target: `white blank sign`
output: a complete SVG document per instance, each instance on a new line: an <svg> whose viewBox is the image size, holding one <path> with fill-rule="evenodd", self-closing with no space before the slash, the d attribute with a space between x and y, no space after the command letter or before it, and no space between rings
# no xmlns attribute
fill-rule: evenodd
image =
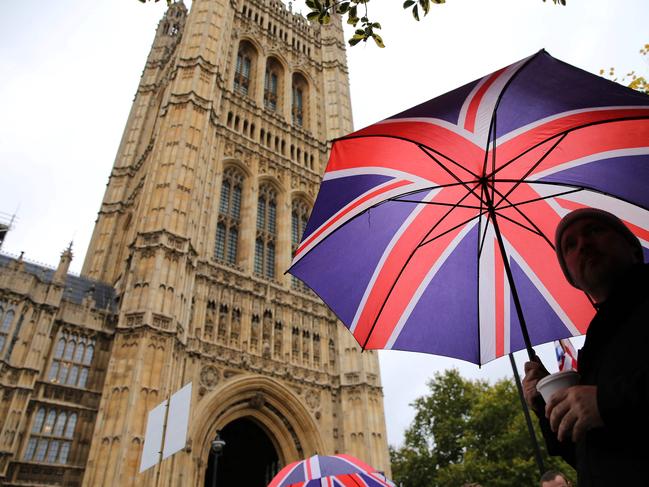
<svg viewBox="0 0 649 487"><path fill-rule="evenodd" d="M192 383L190 382L170 397L168 417L166 428L165 441L163 452L163 460L185 447L186 442L189 418L192 388Z"/></svg>
<svg viewBox="0 0 649 487"><path fill-rule="evenodd" d="M153 466L159 461L161 448L162 444L165 415L165 411L167 406L167 400L165 400L149 412L147 422L145 437L139 472L142 472Z"/></svg>

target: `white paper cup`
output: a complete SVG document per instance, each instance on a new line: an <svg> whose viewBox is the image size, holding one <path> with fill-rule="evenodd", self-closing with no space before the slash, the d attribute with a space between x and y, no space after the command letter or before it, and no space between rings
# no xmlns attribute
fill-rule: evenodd
<svg viewBox="0 0 649 487"><path fill-rule="evenodd" d="M568 370L559 372L549 375L538 381L536 388L547 404L554 393L562 389L578 384L579 378L579 374L573 370Z"/></svg>

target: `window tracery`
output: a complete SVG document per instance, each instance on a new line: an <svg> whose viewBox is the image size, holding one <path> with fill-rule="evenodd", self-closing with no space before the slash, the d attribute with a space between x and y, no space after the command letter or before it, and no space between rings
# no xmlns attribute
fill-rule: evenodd
<svg viewBox="0 0 649 487"><path fill-rule="evenodd" d="M257 213L257 227L255 245L254 273L260 276L271 279L275 279L275 249L277 233L277 193L269 184L265 184L260 187L258 200Z"/></svg>
<svg viewBox="0 0 649 487"><path fill-rule="evenodd" d="M308 204L302 198L297 198L292 201L291 224L291 238L292 248L291 246L292 255L294 255L300 243L305 231L310 211ZM293 289L303 292L308 292L309 288L300 280L294 276L292 276L291 285Z"/></svg>
<svg viewBox="0 0 649 487"><path fill-rule="evenodd" d="M30 436L23 455L23 460L55 464L67 464L78 417L77 413L53 408L47 409L41 406L35 413Z"/></svg>
<svg viewBox="0 0 649 487"><path fill-rule="evenodd" d="M87 384L96 344L95 339L64 332L58 336L48 374L48 380L51 382L76 387L85 388Z"/></svg>
<svg viewBox="0 0 649 487"><path fill-rule="evenodd" d="M224 171L221 189L219 212L217 224L216 238L214 252L214 259L232 265L236 265L237 261L237 254L241 213L241 206L244 176L236 167L229 167Z"/></svg>

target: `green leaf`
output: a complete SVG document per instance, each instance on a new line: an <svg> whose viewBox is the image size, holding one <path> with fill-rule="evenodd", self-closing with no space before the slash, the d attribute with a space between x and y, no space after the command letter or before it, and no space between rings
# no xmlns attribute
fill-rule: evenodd
<svg viewBox="0 0 649 487"><path fill-rule="evenodd" d="M344 2L339 5L337 10L339 14L344 14L348 12L349 11L350 3L351 2Z"/></svg>
<svg viewBox="0 0 649 487"><path fill-rule="evenodd" d="M311 12L307 14L307 20L312 21L318 21L320 14L319 12Z"/></svg>
<svg viewBox="0 0 649 487"><path fill-rule="evenodd" d="M348 42L350 46L354 46L360 42L362 40L360 39L355 39L353 38L348 41Z"/></svg>
<svg viewBox="0 0 649 487"><path fill-rule="evenodd" d="M413 17L418 21L420 20L419 16L418 7L416 4L413 8L412 13Z"/></svg>
<svg viewBox="0 0 649 487"><path fill-rule="evenodd" d="M355 32L355 34L359 35L363 35L365 34L365 30L361 29L357 29Z"/></svg>
<svg viewBox="0 0 649 487"><path fill-rule="evenodd" d="M424 15L427 15L429 11L430 7L430 3L429 0L419 0L419 5L421 6L422 10L424 13Z"/></svg>
<svg viewBox="0 0 649 487"><path fill-rule="evenodd" d="M320 13L320 15L318 19L318 22L323 25L326 25L330 23L331 18L329 14L325 12L324 13Z"/></svg>
<svg viewBox="0 0 649 487"><path fill-rule="evenodd" d="M373 38L376 44L379 48L384 48L385 46L381 37L377 34L372 34L372 38Z"/></svg>
<svg viewBox="0 0 649 487"><path fill-rule="evenodd" d="M416 3L415 0L406 0L403 4L403 9L406 9L410 7Z"/></svg>
<svg viewBox="0 0 649 487"><path fill-rule="evenodd" d="M376 22L375 22L371 24L372 27L377 29L381 29L381 27L380 23Z"/></svg>

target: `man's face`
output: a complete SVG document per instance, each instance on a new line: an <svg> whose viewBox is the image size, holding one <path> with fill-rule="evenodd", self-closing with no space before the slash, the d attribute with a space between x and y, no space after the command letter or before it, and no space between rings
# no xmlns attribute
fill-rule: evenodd
<svg viewBox="0 0 649 487"><path fill-rule="evenodd" d="M561 248L568 271L579 288L593 295L593 291L611 285L617 277L635 263L639 262L639 258L634 247L623 235L607 224L593 218L583 218L574 222L564 231L561 241Z"/></svg>
<svg viewBox="0 0 649 487"><path fill-rule="evenodd" d="M557 475L553 480L549 481L545 481L542 483L542 487L570 487L570 485L561 475Z"/></svg>

